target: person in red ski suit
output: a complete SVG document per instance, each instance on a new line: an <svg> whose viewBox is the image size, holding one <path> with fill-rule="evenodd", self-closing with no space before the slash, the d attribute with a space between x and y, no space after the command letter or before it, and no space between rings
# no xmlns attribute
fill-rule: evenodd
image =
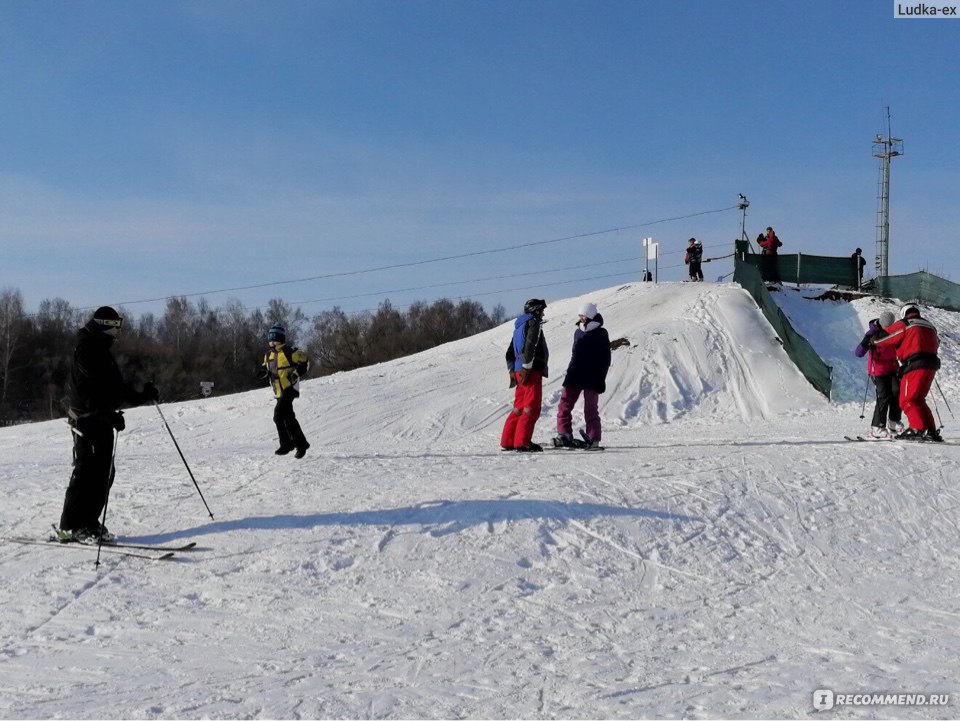
<svg viewBox="0 0 960 721"><path fill-rule="evenodd" d="M926 397L933 383L936 372L940 367L938 334L934 325L922 317L919 308L912 304L907 304L900 310L900 320L887 328L888 336L871 342L872 346L880 348L888 345L896 348L897 359L900 363L900 404L909 421L909 428L896 437L905 440L928 440L942 442L934 417L926 401Z"/></svg>
<svg viewBox="0 0 960 721"><path fill-rule="evenodd" d="M501 439L501 449L524 452L543 451L542 447L532 441L534 427L541 413L542 397L542 379L548 376L548 350L546 340L542 332L543 316L547 303L541 299L531 299L526 302L523 313L516 319L512 341L506 352L506 362L511 375L511 386L516 388L513 406L504 424Z"/></svg>
<svg viewBox="0 0 960 721"><path fill-rule="evenodd" d="M766 234L758 243L761 247L762 259L762 275L764 280L777 283L781 282L779 273L777 253L779 248L783 245L771 227L767 227Z"/></svg>
<svg viewBox="0 0 960 721"><path fill-rule="evenodd" d="M869 322L869 328L856 348L854 353L858 357L867 357L867 373L875 385L876 399L870 434L872 438L887 438L891 435L903 432L902 413L898 400L900 382L898 373L899 365L896 355L896 347L889 345L871 347L871 341L876 341L888 335L886 329L896 322L896 316L890 311L883 311L878 318Z"/></svg>

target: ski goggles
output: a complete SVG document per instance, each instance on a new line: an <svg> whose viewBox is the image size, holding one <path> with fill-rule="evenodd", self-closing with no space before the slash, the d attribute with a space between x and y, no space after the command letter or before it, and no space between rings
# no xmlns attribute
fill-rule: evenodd
<svg viewBox="0 0 960 721"><path fill-rule="evenodd" d="M94 319L96 323L103 327L107 329L114 329L118 331L121 329L123 322L122 318L118 319Z"/></svg>

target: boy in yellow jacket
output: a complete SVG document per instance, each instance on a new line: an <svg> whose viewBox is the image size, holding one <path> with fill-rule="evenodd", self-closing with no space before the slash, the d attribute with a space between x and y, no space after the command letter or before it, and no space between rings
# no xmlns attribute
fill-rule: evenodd
<svg viewBox="0 0 960 721"><path fill-rule="evenodd" d="M264 358L262 376L269 379L277 401L274 413L274 421L278 431L280 447L274 452L278 455L285 455L294 450L296 459L302 458L310 445L306 440L293 409L293 400L299 396L299 376L307 371L308 365L306 354L294 347L286 345L285 327L280 323L275 323L267 335L269 350Z"/></svg>

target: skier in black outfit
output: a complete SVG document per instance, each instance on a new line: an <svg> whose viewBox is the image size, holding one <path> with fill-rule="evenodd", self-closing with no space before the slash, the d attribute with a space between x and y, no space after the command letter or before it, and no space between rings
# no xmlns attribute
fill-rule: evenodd
<svg viewBox="0 0 960 721"><path fill-rule="evenodd" d="M110 349L122 326L122 319L112 307L98 308L90 321L80 329L73 359L68 420L74 439L73 470L66 493L57 536L62 541L112 540L113 536L101 524L99 520L114 479L115 432L123 431L125 424L120 406L159 401L159 391L148 381L139 393L125 382Z"/></svg>

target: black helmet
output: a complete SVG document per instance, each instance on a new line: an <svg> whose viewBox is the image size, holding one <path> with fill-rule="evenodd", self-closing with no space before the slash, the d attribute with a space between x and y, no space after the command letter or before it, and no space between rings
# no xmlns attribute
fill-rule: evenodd
<svg viewBox="0 0 960 721"><path fill-rule="evenodd" d="M99 330L106 332L113 329L119 330L122 326L122 318L113 307L104 306L97 309L94 314L92 320Z"/></svg>
<svg viewBox="0 0 960 721"><path fill-rule="evenodd" d="M523 312L534 315L541 315L547 306L546 301L542 299L533 298L526 301Z"/></svg>

